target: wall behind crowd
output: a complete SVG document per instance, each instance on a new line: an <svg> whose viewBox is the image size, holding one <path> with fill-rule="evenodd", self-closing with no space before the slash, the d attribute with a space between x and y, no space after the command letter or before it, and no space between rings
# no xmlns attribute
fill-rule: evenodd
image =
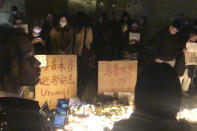
<svg viewBox="0 0 197 131"><path fill-rule="evenodd" d="M53 14L58 14L63 11L66 10L67 10L67 4L68 0L27 0L25 1L27 17L28 21L27 22L31 24L32 22L33 21L38 18L42 18L48 11L52 11L55 13Z"/></svg>
<svg viewBox="0 0 197 131"><path fill-rule="evenodd" d="M2 5L0 9L0 24L5 23L7 23L10 15L11 13L11 6L16 5L18 8L19 12L21 12L24 16L25 14L25 0L1 0L1 5Z"/></svg>
<svg viewBox="0 0 197 131"><path fill-rule="evenodd" d="M149 23L153 31L152 32L159 30L170 23L172 20L172 19L180 14L183 14L185 18L196 19L197 17L196 13L197 11L197 1L195 0L158 0L147 2L147 0L141 0L143 4L144 7L147 6L146 9L147 15L149 19Z"/></svg>
<svg viewBox="0 0 197 131"><path fill-rule="evenodd" d="M82 11L89 15L93 15L95 13L96 9L96 4L97 0L68 0L68 10L70 14L76 13L78 11Z"/></svg>
<svg viewBox="0 0 197 131"><path fill-rule="evenodd" d="M196 19L197 17L196 12L197 14L197 1L195 0L117 0L113 2L114 1L102 0L98 0L98 9L99 11L108 13L111 11L115 11L118 17L117 19L120 19L121 13L124 11L128 11L132 18L136 18L139 15L144 15L148 17L149 26L151 30L148 31L150 31L149 35L151 35L156 32L160 30L169 24L173 18L177 16L182 13L184 14L184 17L189 18Z"/></svg>

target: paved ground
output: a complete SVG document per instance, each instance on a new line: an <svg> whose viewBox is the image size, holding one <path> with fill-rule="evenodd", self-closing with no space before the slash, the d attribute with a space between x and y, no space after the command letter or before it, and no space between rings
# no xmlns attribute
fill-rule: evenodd
<svg viewBox="0 0 197 131"><path fill-rule="evenodd" d="M195 109L196 108L197 110L197 95L191 97L190 98L184 97L182 101L182 108L185 108L191 110L191 109ZM195 123L191 123L192 131L197 131L197 122Z"/></svg>

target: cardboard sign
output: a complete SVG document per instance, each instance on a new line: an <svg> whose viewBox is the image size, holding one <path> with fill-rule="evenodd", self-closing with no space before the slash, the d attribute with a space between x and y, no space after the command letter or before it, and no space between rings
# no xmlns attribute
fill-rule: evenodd
<svg viewBox="0 0 197 131"><path fill-rule="evenodd" d="M40 106L41 106L47 101L48 104L50 109L55 109L57 104L57 100L59 99L76 97L77 91L77 57L74 55L47 55L47 63L46 67L42 67L41 70L40 82L39 83L36 87L35 90L35 100L39 101Z"/></svg>
<svg viewBox="0 0 197 131"><path fill-rule="evenodd" d="M19 25L13 25L14 28L23 29L27 35L28 33L28 24L23 24Z"/></svg>
<svg viewBox="0 0 197 131"><path fill-rule="evenodd" d="M129 41L134 40L138 41L139 43L140 39L140 33L134 33L130 32L129 35Z"/></svg>
<svg viewBox="0 0 197 131"><path fill-rule="evenodd" d="M106 92L113 92L117 94L119 93L117 92L128 92L132 93L135 91L135 87L137 78L137 61L101 61L99 62L98 83L98 91L99 95L103 95L105 91Z"/></svg>

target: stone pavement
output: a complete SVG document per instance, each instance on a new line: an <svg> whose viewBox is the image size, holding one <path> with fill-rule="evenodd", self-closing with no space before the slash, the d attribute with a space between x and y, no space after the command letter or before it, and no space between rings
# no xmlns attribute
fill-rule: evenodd
<svg viewBox="0 0 197 131"><path fill-rule="evenodd" d="M193 109L197 109L197 95L195 95L189 98L187 97L183 97L182 104L181 108L184 109L189 109L189 110ZM193 123L189 123L191 124L192 131L197 131L197 121Z"/></svg>

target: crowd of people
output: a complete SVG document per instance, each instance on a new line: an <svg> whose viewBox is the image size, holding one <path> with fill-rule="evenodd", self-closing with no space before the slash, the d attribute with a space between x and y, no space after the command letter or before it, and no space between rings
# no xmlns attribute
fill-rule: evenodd
<svg viewBox="0 0 197 131"><path fill-rule="evenodd" d="M178 16L165 28L152 36L147 37L151 31L148 28L148 21L146 16L138 16L132 19L128 12L123 12L123 13L119 21L116 17L115 12L112 12L108 15L104 13L98 13L95 19L91 18L84 13L80 11L72 16L70 16L63 11L58 17L52 12L48 12L42 19L35 19L32 23L28 23L29 27L29 37L32 41L33 47L34 45L35 54L61 54L63 55L74 54L78 56L78 63L79 77L85 75L84 72L88 72L88 68L97 67L97 62L104 60L138 60L138 71L142 70L145 65L154 61L161 63L161 62L165 62L173 66L179 75L183 89L183 93L187 96L191 95L191 91L189 91L189 86L195 87L195 76L196 66L186 66L184 57L184 53L187 52L186 47L186 42L197 42L197 22L194 20L184 19L183 15ZM12 9L13 13L10 18L9 21L11 25L24 24L23 18L18 12L15 6Z"/></svg>

